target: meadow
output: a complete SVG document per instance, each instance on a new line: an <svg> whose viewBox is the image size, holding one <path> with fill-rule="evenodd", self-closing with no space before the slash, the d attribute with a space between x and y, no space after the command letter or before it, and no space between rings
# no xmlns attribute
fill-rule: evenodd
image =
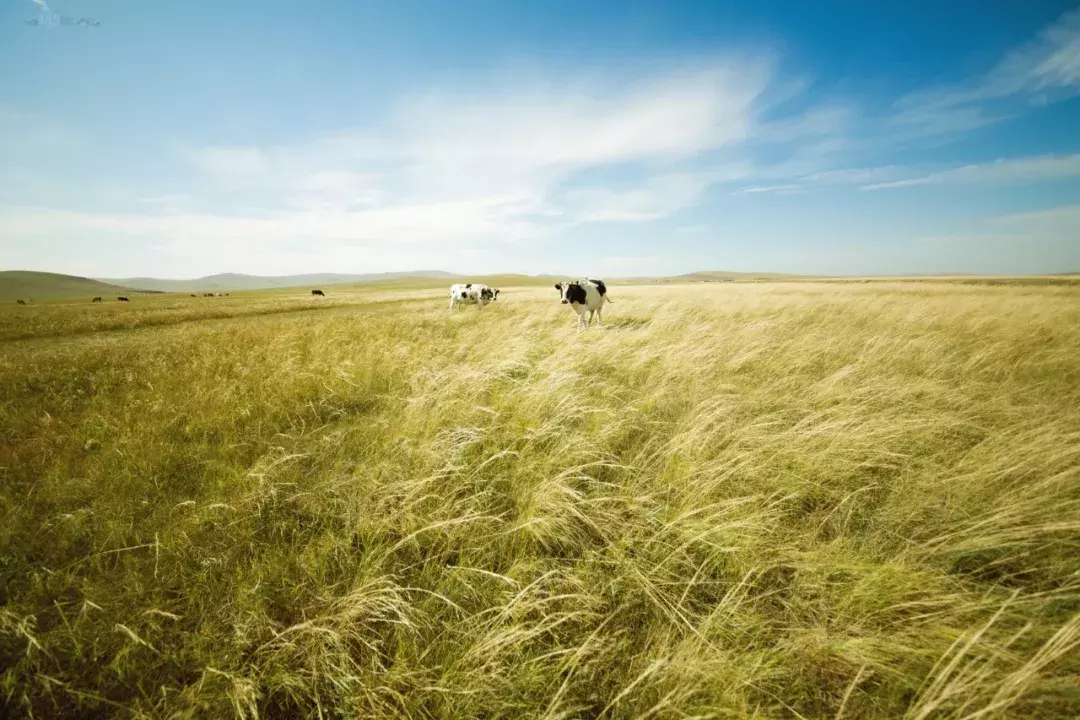
<svg viewBox="0 0 1080 720"><path fill-rule="evenodd" d="M60 303L0 308L0 714L8 717L257 718L1074 718L1080 716L1080 286L935 282L791 283L612 286L604 325L582 333L552 287L505 287L494 306L449 313L443 289L335 290L323 301L292 293L234 294L231 298L137 297L129 304Z"/></svg>

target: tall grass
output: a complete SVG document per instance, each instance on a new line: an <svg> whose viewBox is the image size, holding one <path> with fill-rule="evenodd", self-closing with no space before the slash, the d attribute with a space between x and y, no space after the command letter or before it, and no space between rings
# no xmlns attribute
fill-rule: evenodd
<svg viewBox="0 0 1080 720"><path fill-rule="evenodd" d="M0 361L0 702L9 715L40 717L645 717L964 718L1080 716L1080 288L889 284L615 287L606 325L581 333L553 289L512 289L486 310L447 314L442 294L354 295L316 306L296 299L232 299L169 311L168 297L120 308L32 308L40 315L4 317Z"/></svg>

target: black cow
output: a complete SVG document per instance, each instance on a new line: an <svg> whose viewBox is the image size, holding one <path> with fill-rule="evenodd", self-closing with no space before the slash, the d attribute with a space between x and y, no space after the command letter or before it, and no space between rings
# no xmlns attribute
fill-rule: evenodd
<svg viewBox="0 0 1080 720"><path fill-rule="evenodd" d="M118 302L129 302L129 298L122 296L118 296L117 299Z"/></svg>
<svg viewBox="0 0 1080 720"><path fill-rule="evenodd" d="M312 296L321 296L325 297L325 296L324 292L320 289L315 289L311 291Z"/></svg>
<svg viewBox="0 0 1080 720"><path fill-rule="evenodd" d="M197 295L193 293L189 295L191 296L190 297L194 298L198 296Z"/></svg>
<svg viewBox="0 0 1080 720"><path fill-rule="evenodd" d="M18 299L17 302L20 305L25 305L27 304L26 301L22 300L23 299Z"/></svg>
<svg viewBox="0 0 1080 720"><path fill-rule="evenodd" d="M99 296L92 298L92 303L99 303L103 302L103 298Z"/></svg>

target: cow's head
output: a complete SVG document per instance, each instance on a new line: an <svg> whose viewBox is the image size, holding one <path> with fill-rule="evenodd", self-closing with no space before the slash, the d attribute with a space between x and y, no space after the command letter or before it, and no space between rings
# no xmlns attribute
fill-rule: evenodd
<svg viewBox="0 0 1080 720"><path fill-rule="evenodd" d="M579 304L585 304L586 300L586 290L577 282L567 282L565 283L557 283L555 286L560 292L562 304L574 303Z"/></svg>
<svg viewBox="0 0 1080 720"><path fill-rule="evenodd" d="M495 296L494 291L490 288L485 287L481 289L480 295L481 299L488 301L494 300Z"/></svg>

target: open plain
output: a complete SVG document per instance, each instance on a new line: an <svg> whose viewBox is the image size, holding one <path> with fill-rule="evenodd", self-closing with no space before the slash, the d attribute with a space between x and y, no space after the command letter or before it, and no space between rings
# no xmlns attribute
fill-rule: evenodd
<svg viewBox="0 0 1080 720"><path fill-rule="evenodd" d="M552 287L505 287L494 305L449 313L443 287L328 288L325 300L301 290L203 298L169 295L14 306L0 309L0 711L9 717L812 718L1080 717L1080 283L895 282L611 285L605 325L582 332Z"/></svg>

